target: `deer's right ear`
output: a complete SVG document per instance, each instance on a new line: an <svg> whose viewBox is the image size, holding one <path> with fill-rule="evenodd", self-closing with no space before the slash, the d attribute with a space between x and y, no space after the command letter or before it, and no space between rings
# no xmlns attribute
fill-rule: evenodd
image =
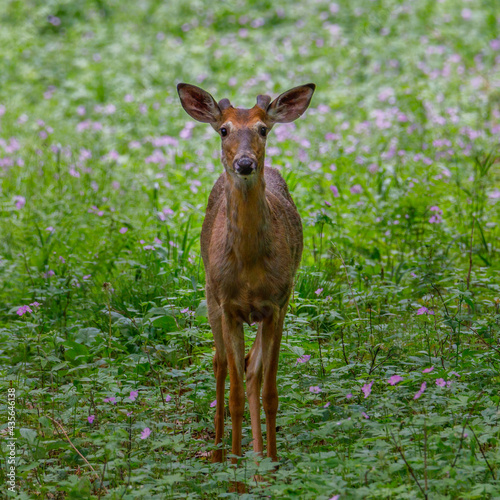
<svg viewBox="0 0 500 500"><path fill-rule="evenodd" d="M206 123L215 124L220 121L222 114L218 105L212 96L207 92L196 86L184 83L177 84L177 89L181 103L185 111L193 118L198 121Z"/></svg>

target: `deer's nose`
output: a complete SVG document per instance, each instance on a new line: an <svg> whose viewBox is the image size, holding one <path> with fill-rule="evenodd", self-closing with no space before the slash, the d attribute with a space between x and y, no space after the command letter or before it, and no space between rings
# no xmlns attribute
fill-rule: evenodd
<svg viewBox="0 0 500 500"><path fill-rule="evenodd" d="M235 168L236 173L237 173L241 175L249 175L255 170L256 166L256 162L250 158L246 157L243 157L236 161L234 166Z"/></svg>

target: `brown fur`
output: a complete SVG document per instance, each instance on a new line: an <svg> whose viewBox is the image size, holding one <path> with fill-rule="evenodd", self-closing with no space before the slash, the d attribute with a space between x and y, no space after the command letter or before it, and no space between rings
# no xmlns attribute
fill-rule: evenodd
<svg viewBox="0 0 500 500"><path fill-rule="evenodd" d="M193 118L210 123L222 136L222 160L225 170L214 185L209 198L201 235L201 251L206 273L206 289L208 312L216 347L214 366L217 399L215 423L216 434L215 445L221 444L224 430L224 403L225 381L228 371L230 378L229 408L232 420L232 454L241 456L241 433L245 399L243 380L246 374L246 390L249 402L254 451L262 455L263 445L260 418L260 395L262 387L262 401L266 416L267 440L267 455L277 461L276 438L276 416L278 404L276 381L280 345L285 314L303 249L302 224L286 183L277 170L264 167L266 134L262 134L263 127L269 132L275 123L292 121L301 115L308 106L314 90L314 84L297 87L283 94L270 104L269 96L259 96L253 109L241 109L232 107L227 99L221 100L218 106L210 94L194 86L179 84L178 89L183 107ZM259 323L256 340L245 358L243 327L244 323ZM238 160L251 159L255 168L251 174L238 175ZM224 452L218 447L212 456L213 461L222 461Z"/></svg>
<svg viewBox="0 0 500 500"><path fill-rule="evenodd" d="M202 256L207 276L207 293L213 294L214 300L219 306L230 303L237 316L249 324L251 312L260 310L265 303L282 308L290 295L294 275L299 265L302 252L302 227L300 218L285 182L277 170L265 167L259 175L259 182L254 188L246 192L235 188L224 173L219 177L210 195L201 236Z"/></svg>

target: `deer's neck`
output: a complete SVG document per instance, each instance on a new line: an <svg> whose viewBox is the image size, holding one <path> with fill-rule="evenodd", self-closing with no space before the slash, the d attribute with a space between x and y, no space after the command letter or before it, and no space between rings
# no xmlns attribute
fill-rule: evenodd
<svg viewBox="0 0 500 500"><path fill-rule="evenodd" d="M235 259L241 264L250 264L269 253L271 240L271 218L269 206L265 194L265 183L263 174L260 174L256 182L248 186L228 178L225 187L226 192L227 236L227 250L234 255Z"/></svg>

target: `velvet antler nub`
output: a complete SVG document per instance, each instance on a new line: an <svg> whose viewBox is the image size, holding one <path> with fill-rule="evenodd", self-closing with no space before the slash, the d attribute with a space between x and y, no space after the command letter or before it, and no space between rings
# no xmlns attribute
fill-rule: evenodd
<svg viewBox="0 0 500 500"><path fill-rule="evenodd" d="M267 95L258 95L257 98L257 106L264 110L267 110L267 108L269 105L271 101L271 97Z"/></svg>

